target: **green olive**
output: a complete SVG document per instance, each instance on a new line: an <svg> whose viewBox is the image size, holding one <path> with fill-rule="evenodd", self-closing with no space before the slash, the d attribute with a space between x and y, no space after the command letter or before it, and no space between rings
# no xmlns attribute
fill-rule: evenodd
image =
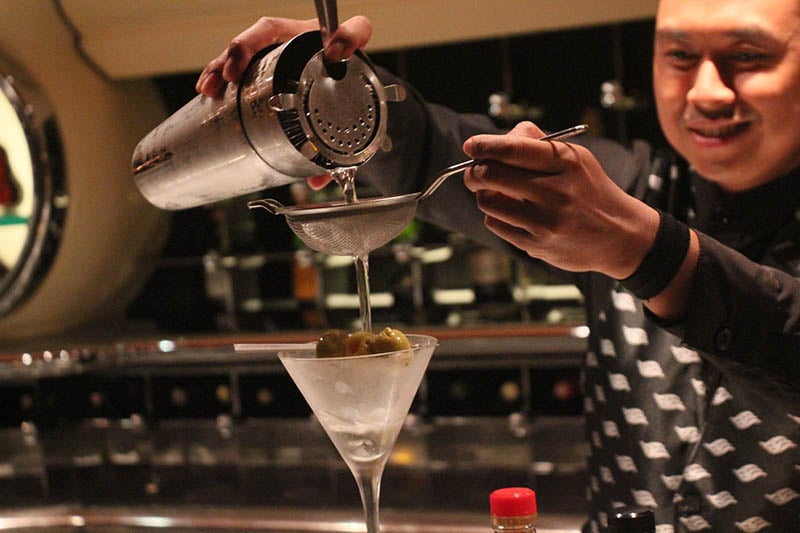
<svg viewBox="0 0 800 533"><path fill-rule="evenodd" d="M316 348L316 353L317 357L336 357L346 355L346 343L349 335L343 330L337 329L333 329L324 332L318 340Z"/></svg>
<svg viewBox="0 0 800 533"><path fill-rule="evenodd" d="M373 333L364 331L358 331L349 335L346 344L346 355L365 355L373 353L372 346L375 341L376 337Z"/></svg>
<svg viewBox="0 0 800 533"><path fill-rule="evenodd" d="M325 331L318 340L316 347L316 357L335 357L357 355L363 355L393 352L411 349L411 345L404 333L398 329L386 327L378 335L364 331L359 331L348 334L342 329L334 329Z"/></svg>
<svg viewBox="0 0 800 533"><path fill-rule="evenodd" d="M397 329L386 327L377 335L372 345L372 353L382 353L406 350L410 349L411 347L410 343L404 333Z"/></svg>

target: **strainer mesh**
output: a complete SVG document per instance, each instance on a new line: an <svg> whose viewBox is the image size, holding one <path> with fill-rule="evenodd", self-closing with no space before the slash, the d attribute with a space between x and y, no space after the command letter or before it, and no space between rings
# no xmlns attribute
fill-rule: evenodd
<svg viewBox="0 0 800 533"><path fill-rule="evenodd" d="M414 202L401 204L342 216L338 215L302 216L286 215L287 223L294 233L311 249L329 255L362 256L386 244L401 233L413 219L416 207Z"/></svg>

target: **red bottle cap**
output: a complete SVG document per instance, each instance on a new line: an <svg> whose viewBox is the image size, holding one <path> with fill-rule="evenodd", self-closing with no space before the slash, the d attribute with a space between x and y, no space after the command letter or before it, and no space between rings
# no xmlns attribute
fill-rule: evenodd
<svg viewBox="0 0 800 533"><path fill-rule="evenodd" d="M533 515L537 514L536 496L534 491L528 488L522 487L511 487L495 490L490 495L490 509L492 515L505 517Z"/></svg>

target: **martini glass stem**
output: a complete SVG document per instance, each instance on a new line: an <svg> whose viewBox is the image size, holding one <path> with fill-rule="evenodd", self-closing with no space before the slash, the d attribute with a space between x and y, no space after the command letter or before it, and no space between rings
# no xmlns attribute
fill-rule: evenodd
<svg viewBox="0 0 800 533"><path fill-rule="evenodd" d="M374 468L361 471L354 471L354 475L359 491L365 516L365 520L367 533L380 533L379 505L380 493L380 487L383 470L383 462Z"/></svg>
<svg viewBox="0 0 800 533"><path fill-rule="evenodd" d="M359 310L362 330L368 332L372 332L372 323L368 268L368 253L353 256L354 266L355 266L356 284L357 293L359 301Z"/></svg>

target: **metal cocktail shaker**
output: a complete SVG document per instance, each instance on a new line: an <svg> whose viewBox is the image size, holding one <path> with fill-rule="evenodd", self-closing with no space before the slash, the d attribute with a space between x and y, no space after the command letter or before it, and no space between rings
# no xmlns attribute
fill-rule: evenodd
<svg viewBox="0 0 800 533"><path fill-rule="evenodd" d="M367 161L383 146L387 146L387 102L403 100L406 92L398 85L383 86L365 55L359 51L345 62L331 66L323 59L320 31L313 31L299 35L286 43L263 50L253 60L238 84L229 84L221 98L210 98L199 95L164 121L140 141L133 154L132 163L135 183L147 200L161 208L173 210L193 207L277 186L342 167L357 166Z"/></svg>

